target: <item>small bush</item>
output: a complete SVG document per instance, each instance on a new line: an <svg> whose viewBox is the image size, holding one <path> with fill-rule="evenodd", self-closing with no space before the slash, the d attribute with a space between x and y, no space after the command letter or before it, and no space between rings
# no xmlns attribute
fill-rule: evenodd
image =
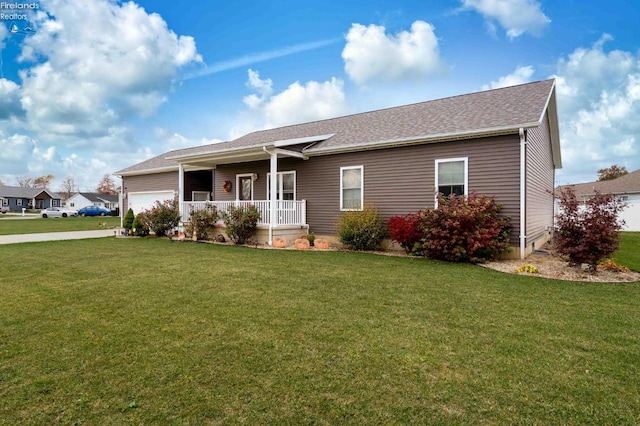
<svg viewBox="0 0 640 426"><path fill-rule="evenodd" d="M198 240L208 240L212 230L215 230L218 219L218 213L215 205L206 203L205 208L191 211L189 215L189 222L185 226L185 231L192 236L195 232Z"/></svg>
<svg viewBox="0 0 640 426"><path fill-rule="evenodd" d="M556 250L561 254L567 256L571 264L580 265L587 262L590 271L595 272L599 261L612 253L619 247L619 232L625 221L618 220L618 215L627 204L610 194L605 195L598 192L586 202L584 206L581 206L572 187L568 187L559 194L560 206L560 213L556 216L557 221L556 226L557 230L554 242Z"/></svg>
<svg viewBox="0 0 640 426"><path fill-rule="evenodd" d="M177 199L165 200L164 202L156 201L154 207L142 213L142 217L145 225L159 237L164 235L178 226L180 218Z"/></svg>
<svg viewBox="0 0 640 426"><path fill-rule="evenodd" d="M605 271L614 272L630 272L630 269L625 266L620 264L616 259L612 258L608 258L603 260L598 263L598 269Z"/></svg>
<svg viewBox="0 0 640 426"><path fill-rule="evenodd" d="M372 205L366 204L361 211L350 211L344 212L338 220L337 229L339 240L344 244L355 250L374 250L378 248L383 240L388 234L383 218L378 209Z"/></svg>
<svg viewBox="0 0 640 426"><path fill-rule="evenodd" d="M227 234L232 241L236 244L246 244L256 234L257 228L257 224L260 219L260 211L253 205L246 206L239 206L241 207L230 206L227 210L220 212L220 217L225 223Z"/></svg>
<svg viewBox="0 0 640 426"><path fill-rule="evenodd" d="M135 217L133 210L129 208L123 220L123 225L124 229L129 230L131 230Z"/></svg>
<svg viewBox="0 0 640 426"><path fill-rule="evenodd" d="M529 273L536 274L540 273L539 269L536 266L528 264L524 264L515 269L517 273Z"/></svg>
<svg viewBox="0 0 640 426"><path fill-rule="evenodd" d="M407 254L422 255L422 246L421 242L424 236L419 216L414 214L409 214L402 216L391 216L387 222L387 224L389 231L389 235L393 241L395 241L405 250Z"/></svg>
<svg viewBox="0 0 640 426"><path fill-rule="evenodd" d="M149 235L149 230L148 226L144 222L143 214L139 213L134 219L131 227L132 235L137 236L145 236Z"/></svg>
<svg viewBox="0 0 640 426"><path fill-rule="evenodd" d="M486 195L479 196L474 192L467 197L463 197L452 195L448 197L438 196L438 209L424 211L419 214L425 234L423 241L425 253L430 258L459 262L478 263L493 259L500 254L509 250L509 237L511 229L509 217L499 217L502 205Z"/></svg>

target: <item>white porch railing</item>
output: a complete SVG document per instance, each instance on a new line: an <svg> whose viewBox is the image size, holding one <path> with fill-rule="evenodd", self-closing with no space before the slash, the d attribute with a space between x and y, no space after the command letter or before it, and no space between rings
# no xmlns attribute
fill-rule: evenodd
<svg viewBox="0 0 640 426"><path fill-rule="evenodd" d="M271 223L270 218L270 200L254 200L250 201L214 201L192 202L181 202L181 220L188 223L190 214L193 210L200 210L212 205L216 207L217 211L225 211L231 206L254 205L260 213L261 218L258 223L260 225L268 225ZM306 225L306 200L298 201L277 201L277 225Z"/></svg>

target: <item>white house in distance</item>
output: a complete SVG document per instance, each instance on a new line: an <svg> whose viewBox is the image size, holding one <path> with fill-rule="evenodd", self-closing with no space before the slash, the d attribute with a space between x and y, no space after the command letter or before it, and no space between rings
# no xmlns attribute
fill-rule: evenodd
<svg viewBox="0 0 640 426"><path fill-rule="evenodd" d="M118 195L103 194L86 192L79 192L70 197L66 202L66 207L78 210L84 207L95 205L105 208L109 210L114 210L118 207L119 203Z"/></svg>
<svg viewBox="0 0 640 426"><path fill-rule="evenodd" d="M596 191L605 194L612 194L617 196L627 203L627 207L622 212L619 217L625 221L624 231L640 232L640 169L615 179L604 181L599 181L577 184L560 186L557 190L561 190L569 186L573 187L579 200L584 202L594 195Z"/></svg>

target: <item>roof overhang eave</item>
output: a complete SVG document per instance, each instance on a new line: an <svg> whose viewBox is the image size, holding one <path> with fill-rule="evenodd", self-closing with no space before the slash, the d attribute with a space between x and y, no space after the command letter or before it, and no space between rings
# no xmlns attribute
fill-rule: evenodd
<svg viewBox="0 0 640 426"><path fill-rule="evenodd" d="M114 172L114 176L122 177L142 175L153 174L168 172L177 171L179 166L175 165L176 166L169 166L158 168L144 169L140 170L128 171L124 171Z"/></svg>

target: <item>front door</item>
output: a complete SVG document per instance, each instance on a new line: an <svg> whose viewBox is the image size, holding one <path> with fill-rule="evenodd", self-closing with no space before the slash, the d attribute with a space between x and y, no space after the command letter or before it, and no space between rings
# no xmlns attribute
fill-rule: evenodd
<svg viewBox="0 0 640 426"><path fill-rule="evenodd" d="M253 181L252 176L239 176L239 182L238 186L239 190L238 199L241 200L253 200L253 195L252 191Z"/></svg>

